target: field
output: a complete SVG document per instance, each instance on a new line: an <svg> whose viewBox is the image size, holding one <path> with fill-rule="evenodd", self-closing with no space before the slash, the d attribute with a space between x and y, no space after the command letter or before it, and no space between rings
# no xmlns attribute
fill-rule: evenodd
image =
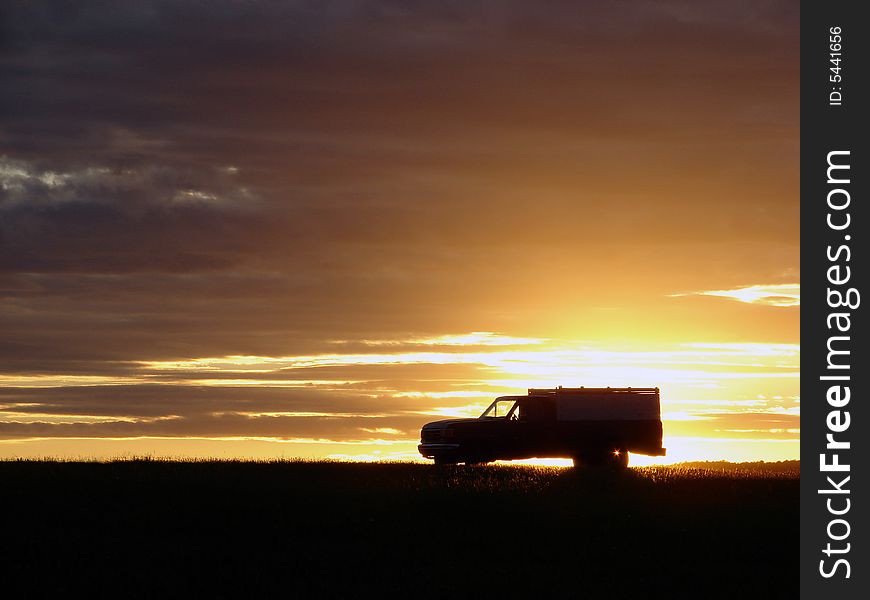
<svg viewBox="0 0 870 600"><path fill-rule="evenodd" d="M796 598L798 594L798 554L799 463L703 463L631 469L624 473L523 466L438 467L416 464L132 460L103 463L34 461L0 461L0 509L3 515L2 578L8 599L35 596L65 597L76 588L95 595L166 597L356 597L461 598L469 596L607 598Z"/></svg>

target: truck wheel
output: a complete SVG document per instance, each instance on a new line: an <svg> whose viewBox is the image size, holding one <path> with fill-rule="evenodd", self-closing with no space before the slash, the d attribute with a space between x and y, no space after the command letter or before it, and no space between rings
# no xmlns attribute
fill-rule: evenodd
<svg viewBox="0 0 870 600"><path fill-rule="evenodd" d="M610 453L608 466L612 468L619 469L624 469L628 467L629 461L628 450L618 450Z"/></svg>
<svg viewBox="0 0 870 600"><path fill-rule="evenodd" d="M453 465L457 464L457 460L442 456L435 456L434 459L434 463L436 466Z"/></svg>

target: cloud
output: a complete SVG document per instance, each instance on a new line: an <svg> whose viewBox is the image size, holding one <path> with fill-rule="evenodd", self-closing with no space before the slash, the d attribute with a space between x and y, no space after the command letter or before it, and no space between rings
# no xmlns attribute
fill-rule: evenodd
<svg viewBox="0 0 870 600"><path fill-rule="evenodd" d="M773 285L755 285L726 290L710 290L679 294L673 294L672 297L696 295L723 297L746 303L757 304L779 307L787 307L800 306L800 284L775 284Z"/></svg>

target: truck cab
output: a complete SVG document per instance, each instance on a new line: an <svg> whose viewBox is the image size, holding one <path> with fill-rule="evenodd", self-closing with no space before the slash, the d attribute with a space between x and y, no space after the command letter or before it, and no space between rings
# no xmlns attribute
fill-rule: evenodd
<svg viewBox="0 0 870 600"><path fill-rule="evenodd" d="M565 388L561 387L550 389L529 389L526 395L497 397L478 418L440 420L426 424L421 431L420 453L438 464L475 464L501 460L513 460L529 458L572 458L575 465L627 467L629 452L658 456L666 453L662 446L659 388Z"/></svg>

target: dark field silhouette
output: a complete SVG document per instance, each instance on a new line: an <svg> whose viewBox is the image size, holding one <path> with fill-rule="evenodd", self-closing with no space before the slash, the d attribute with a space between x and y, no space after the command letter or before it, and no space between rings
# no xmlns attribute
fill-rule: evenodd
<svg viewBox="0 0 870 600"><path fill-rule="evenodd" d="M350 597L462 598L466 597L679 598L797 598L799 582L794 571L798 553L799 463L703 463L631 469L624 472L509 466L448 467L414 464L133 460L104 463L0 461L0 507L3 517L2 578L7 597L65 596L77 589L91 595L170 597Z"/></svg>

